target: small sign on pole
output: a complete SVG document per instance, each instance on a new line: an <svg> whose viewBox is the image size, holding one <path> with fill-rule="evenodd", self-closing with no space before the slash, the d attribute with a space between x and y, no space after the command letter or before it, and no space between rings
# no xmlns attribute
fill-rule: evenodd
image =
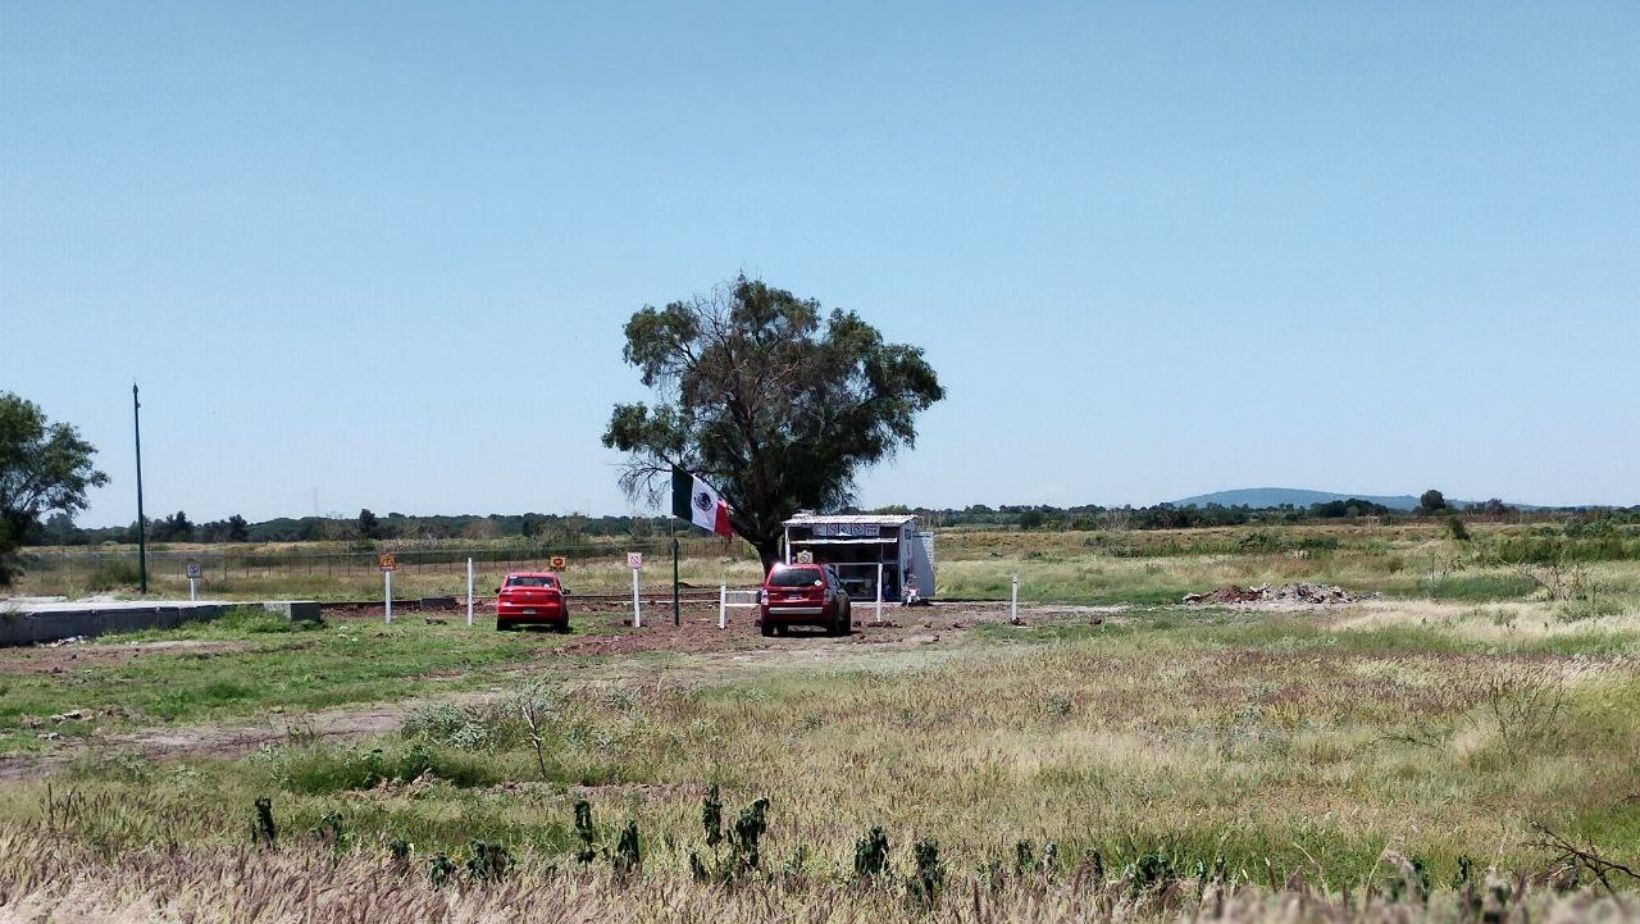
<svg viewBox="0 0 1640 924"><path fill-rule="evenodd" d="M189 584L190 603L197 601L197 583L202 575L202 569L200 563L196 561L188 561L186 568L186 572Z"/></svg>
<svg viewBox="0 0 1640 924"><path fill-rule="evenodd" d="M379 568L384 576L385 616L385 622L390 625L392 621L392 576L396 566L396 556L391 553L381 553L378 559Z"/></svg>
<svg viewBox="0 0 1640 924"><path fill-rule="evenodd" d="M567 558L561 555L557 555L550 558L550 566L553 570L558 571L565 569L567 566Z"/></svg>
<svg viewBox="0 0 1640 924"><path fill-rule="evenodd" d="M633 624L634 628L641 628L641 603L639 577L643 557L641 552L628 552L627 557L627 563L632 572L633 584L633 605L634 611Z"/></svg>
<svg viewBox="0 0 1640 924"><path fill-rule="evenodd" d="M875 607L875 620L880 623L882 620L882 608L884 600L884 565L880 562L877 567Z"/></svg>

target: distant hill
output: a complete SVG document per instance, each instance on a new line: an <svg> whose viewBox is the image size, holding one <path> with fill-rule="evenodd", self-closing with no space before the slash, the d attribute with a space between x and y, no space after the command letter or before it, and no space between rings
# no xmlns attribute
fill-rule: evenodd
<svg viewBox="0 0 1640 924"><path fill-rule="evenodd" d="M1305 509L1315 504L1354 499L1369 501L1397 511L1412 511L1418 507L1418 498L1412 495L1394 496L1382 496L1361 494L1346 494L1302 489L1280 488L1251 488L1222 491L1190 497L1170 502L1175 507L1204 507L1215 504L1227 507L1272 508L1287 504L1299 509ZM1447 498L1448 506L1458 510L1481 506L1485 502ZM1534 505L1509 502L1508 506L1524 511L1549 509Z"/></svg>
<svg viewBox="0 0 1640 924"><path fill-rule="evenodd" d="M1289 504L1296 508L1304 509L1316 504L1340 500L1361 499L1395 510L1410 511L1418 507L1418 498L1412 495L1396 496L1382 496L1359 494L1345 494L1311 490L1269 487L1229 490L1190 497L1171 502L1176 507L1219 505L1227 507L1242 506L1253 508L1269 508ZM1455 506L1466 502L1452 501Z"/></svg>

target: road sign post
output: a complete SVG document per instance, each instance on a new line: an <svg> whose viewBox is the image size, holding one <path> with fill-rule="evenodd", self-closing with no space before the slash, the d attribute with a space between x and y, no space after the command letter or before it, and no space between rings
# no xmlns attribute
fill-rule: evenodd
<svg viewBox="0 0 1640 924"><path fill-rule="evenodd" d="M385 616L386 624L392 624L392 579L393 573L396 568L396 556L391 553L381 553L378 560L379 567L384 576Z"/></svg>
<svg viewBox="0 0 1640 924"><path fill-rule="evenodd" d="M875 603L875 620L880 623L882 620L882 608L884 600L884 565L879 563L877 567Z"/></svg>
<svg viewBox="0 0 1640 924"><path fill-rule="evenodd" d="M189 595L190 602L197 602L197 583L201 576L202 572L201 565L196 561L189 561L186 566L186 570L189 586Z"/></svg>
<svg viewBox="0 0 1640 924"><path fill-rule="evenodd" d="M627 557L627 563L632 572L633 586L633 628L641 628L641 601L639 580L643 557L641 552L628 552Z"/></svg>
<svg viewBox="0 0 1640 924"><path fill-rule="evenodd" d="M474 622L474 564L473 560L470 556L467 561L467 626L472 626Z"/></svg>

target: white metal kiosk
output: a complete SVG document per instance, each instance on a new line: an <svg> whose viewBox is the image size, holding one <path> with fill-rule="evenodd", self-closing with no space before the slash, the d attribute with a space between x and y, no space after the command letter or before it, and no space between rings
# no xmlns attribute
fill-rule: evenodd
<svg viewBox="0 0 1640 924"><path fill-rule="evenodd" d="M932 600L935 590L934 534L917 530L917 517L910 515L824 515L801 513L784 523L785 561L791 563L807 552L814 562L834 565L852 599L869 600L877 598L877 582L881 574L883 599L896 602L905 599L907 587L914 588L919 597Z"/></svg>

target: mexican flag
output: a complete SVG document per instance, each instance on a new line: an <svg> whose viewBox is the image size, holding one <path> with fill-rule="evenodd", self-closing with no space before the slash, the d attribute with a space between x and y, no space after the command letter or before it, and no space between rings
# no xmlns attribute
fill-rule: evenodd
<svg viewBox="0 0 1640 924"><path fill-rule="evenodd" d="M695 526L724 537L732 537L733 531L729 519L729 507L716 490L700 478L680 468L674 467L672 474L673 515L690 522Z"/></svg>

